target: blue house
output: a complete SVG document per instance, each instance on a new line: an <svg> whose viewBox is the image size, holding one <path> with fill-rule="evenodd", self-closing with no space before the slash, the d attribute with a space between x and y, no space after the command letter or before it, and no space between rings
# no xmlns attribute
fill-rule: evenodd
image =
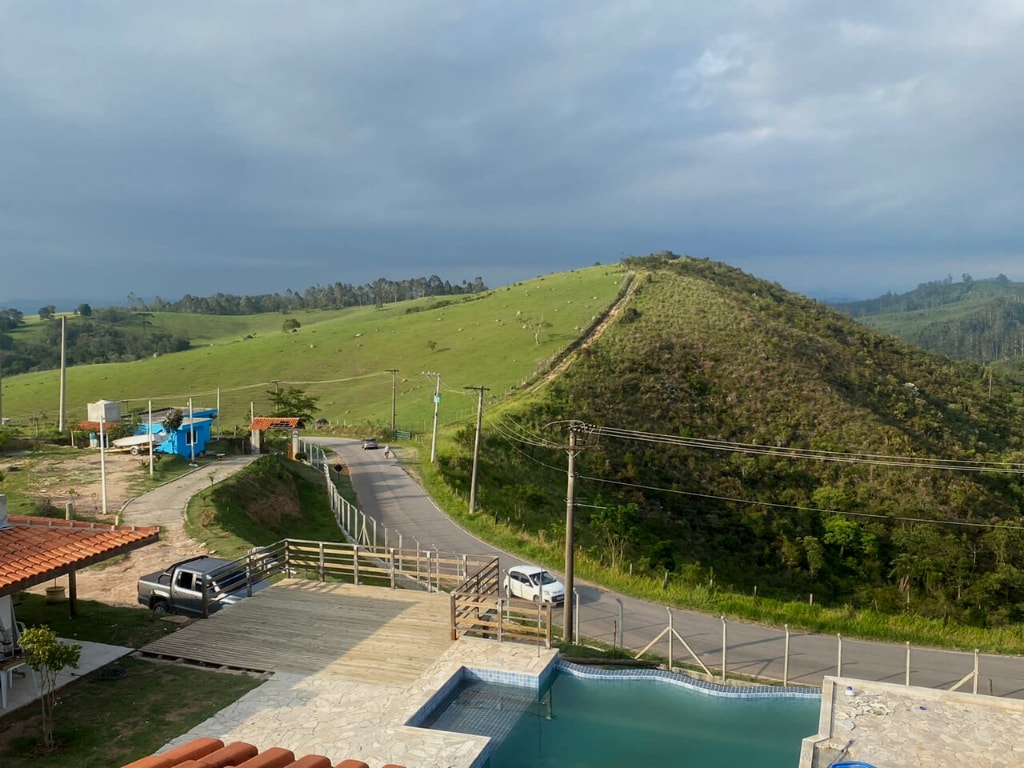
<svg viewBox="0 0 1024 768"><path fill-rule="evenodd" d="M213 421L217 414L217 408L194 409L190 417L188 409L180 409L184 415L179 428L168 433L163 423L164 417L174 409L166 409L153 413L153 423L142 423L135 433L139 435L149 434L150 428L155 436L166 434L166 438L156 444L153 451L160 453L174 454L190 459L203 455L206 449L206 445L212 438Z"/></svg>

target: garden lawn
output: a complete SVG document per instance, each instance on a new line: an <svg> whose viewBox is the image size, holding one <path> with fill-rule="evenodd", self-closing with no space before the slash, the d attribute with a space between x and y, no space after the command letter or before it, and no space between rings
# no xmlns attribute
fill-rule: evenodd
<svg viewBox="0 0 1024 768"><path fill-rule="evenodd" d="M261 683L256 677L138 659L128 657L104 669L121 669L126 674L120 679L111 679L98 670L61 689L60 702L55 712L55 735L59 747L52 753L40 752L39 747L41 713L38 701L0 717L0 765L7 768L115 768L156 752L171 740L199 724Z"/></svg>

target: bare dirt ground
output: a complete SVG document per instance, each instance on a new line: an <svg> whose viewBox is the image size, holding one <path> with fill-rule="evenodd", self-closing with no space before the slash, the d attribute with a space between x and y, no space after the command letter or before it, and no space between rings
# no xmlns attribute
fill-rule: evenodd
<svg viewBox="0 0 1024 768"><path fill-rule="evenodd" d="M63 456L0 458L0 467L9 470L13 466L17 467L18 482L25 485L24 492L63 511L67 503L73 504L77 516L105 523L115 524L117 514L128 501L142 491L142 484L148 472L148 459L128 455L108 453L105 458L107 514L103 514L100 456L96 450L81 450L78 455ZM162 569L171 563L207 552L204 547L186 536L182 525L161 529L160 542L77 572L78 599L93 600L117 606L136 606L136 582L140 576ZM28 591L41 593L47 585L40 585ZM68 579L64 578L57 581L66 585Z"/></svg>

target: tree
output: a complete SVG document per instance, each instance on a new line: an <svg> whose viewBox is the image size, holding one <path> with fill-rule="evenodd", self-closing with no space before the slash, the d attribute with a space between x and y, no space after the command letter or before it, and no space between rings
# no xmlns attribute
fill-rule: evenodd
<svg viewBox="0 0 1024 768"><path fill-rule="evenodd" d="M288 333L296 331L301 327L301 323L297 319L293 318L287 318L282 324L282 328L283 332Z"/></svg>
<svg viewBox="0 0 1024 768"><path fill-rule="evenodd" d="M590 516L590 527L603 549L602 555L607 553L612 569L618 567L624 560L627 548L636 540L638 529L638 506L634 502L629 504L603 508L596 511Z"/></svg>
<svg viewBox="0 0 1024 768"><path fill-rule="evenodd" d="M54 305L48 305L39 308L38 315L41 320L49 320L53 318L55 314L56 310Z"/></svg>
<svg viewBox="0 0 1024 768"><path fill-rule="evenodd" d="M47 749L52 749L55 745L53 730L53 713L58 701L56 693L56 678L61 671L68 667L77 668L82 647L76 643L65 644L58 641L55 632L47 627L33 627L25 630L19 638L19 646L28 653L27 663L40 675L41 685L42 731L43 746Z"/></svg>
<svg viewBox="0 0 1024 768"><path fill-rule="evenodd" d="M306 422L312 421L315 413L319 410L316 404L320 398L306 395L303 390L293 387L287 387L283 389L268 390L266 394L270 396L272 408L270 415L274 417L297 417Z"/></svg>
<svg viewBox="0 0 1024 768"><path fill-rule="evenodd" d="M75 310L77 314L83 317L88 317L92 315L92 310L91 306L87 303L82 303Z"/></svg>
<svg viewBox="0 0 1024 768"><path fill-rule="evenodd" d="M179 409L172 409L165 417L162 423L166 431L169 433L173 432L181 426L184 417L182 411Z"/></svg>
<svg viewBox="0 0 1024 768"><path fill-rule="evenodd" d="M524 317L522 320L522 327L532 333L536 345L540 345L541 335L545 329L552 327L552 323L546 320L542 317Z"/></svg>

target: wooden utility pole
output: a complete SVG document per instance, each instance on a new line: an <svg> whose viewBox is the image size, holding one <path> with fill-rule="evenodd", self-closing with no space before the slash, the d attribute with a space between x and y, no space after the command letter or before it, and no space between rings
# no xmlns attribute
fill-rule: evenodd
<svg viewBox="0 0 1024 768"><path fill-rule="evenodd" d="M438 422L438 411L440 399L440 373L434 372L423 372L423 375L436 377L436 381L435 390L433 398L434 409L433 416L433 423L430 460L432 464L436 463L436 450Z"/></svg>
<svg viewBox="0 0 1024 768"><path fill-rule="evenodd" d="M570 426L568 452L568 473L567 478L564 580L565 595L563 613L563 639L573 643L575 639L573 635L575 606L574 601L574 517L575 495L575 479L576 475L575 460L578 453L577 442L577 435L582 426L577 422L573 422Z"/></svg>
<svg viewBox="0 0 1024 768"><path fill-rule="evenodd" d="M66 430L66 370L67 366L66 361L66 316L61 316L61 340L60 363L59 402L58 430L61 434Z"/></svg>
<svg viewBox="0 0 1024 768"><path fill-rule="evenodd" d="M476 504L476 496L477 474L480 446L484 392L490 389L482 386L474 387L468 385L465 389L477 390L478 394L478 409L471 481L469 505L469 515L475 514Z"/></svg>
<svg viewBox="0 0 1024 768"><path fill-rule="evenodd" d="M396 427L396 376L398 372L398 369L386 369L392 375L392 398L391 421L391 427L392 439L395 439Z"/></svg>

